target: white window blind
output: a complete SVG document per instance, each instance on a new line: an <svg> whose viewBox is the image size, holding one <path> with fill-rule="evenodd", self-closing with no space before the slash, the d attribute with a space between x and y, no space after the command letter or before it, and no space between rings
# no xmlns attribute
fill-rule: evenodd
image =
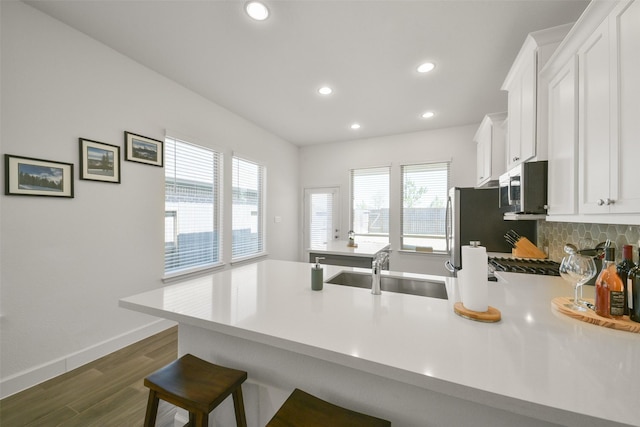
<svg viewBox="0 0 640 427"><path fill-rule="evenodd" d="M221 154L215 151L194 145L188 142L166 136L165 143L165 274L169 274L189 270L208 267L220 262L220 223L219 204L220 172Z"/></svg>
<svg viewBox="0 0 640 427"><path fill-rule="evenodd" d="M334 194L330 193L311 193L311 207L310 230L310 237L311 247L320 247L326 244L332 240L333 232L333 214L334 208L333 204Z"/></svg>
<svg viewBox="0 0 640 427"><path fill-rule="evenodd" d="M264 219L263 204L264 199L263 190L265 178L265 167L256 163L234 156L232 160L232 260L259 255L264 252Z"/></svg>
<svg viewBox="0 0 640 427"><path fill-rule="evenodd" d="M357 236L367 236L360 241L378 241L387 242L389 233L389 185L390 167L376 167L378 168L355 169L351 170L351 207L352 211L351 228Z"/></svg>
<svg viewBox="0 0 640 427"><path fill-rule="evenodd" d="M449 181L449 162L406 165L401 167L402 183L402 217L401 231L402 249L413 250L431 248L435 251L446 251L445 223L447 192Z"/></svg>

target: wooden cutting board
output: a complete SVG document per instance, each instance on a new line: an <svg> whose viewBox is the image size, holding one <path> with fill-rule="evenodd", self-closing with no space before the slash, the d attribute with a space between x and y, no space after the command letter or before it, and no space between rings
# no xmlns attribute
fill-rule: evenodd
<svg viewBox="0 0 640 427"><path fill-rule="evenodd" d="M625 331L636 333L640 333L640 323L631 321L628 316L625 316L621 319L612 319L601 317L592 310L587 310L586 312L576 311L564 305L572 302L572 297L556 297L551 302L552 308L553 308L563 314L578 320L604 327ZM586 302L594 303L593 299L585 299Z"/></svg>

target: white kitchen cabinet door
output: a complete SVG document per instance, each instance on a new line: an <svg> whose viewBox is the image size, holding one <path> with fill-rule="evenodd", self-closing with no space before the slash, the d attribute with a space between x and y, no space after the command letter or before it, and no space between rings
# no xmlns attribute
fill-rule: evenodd
<svg viewBox="0 0 640 427"><path fill-rule="evenodd" d="M610 122L611 105L610 72L609 23L606 19L578 50L579 86L579 210L580 214L601 213L609 213L609 184L610 158Z"/></svg>
<svg viewBox="0 0 640 427"><path fill-rule="evenodd" d="M536 155L536 135L537 113L537 77L538 73L537 60L537 52L533 52L524 58L527 58L523 64L521 80L521 110L520 141L519 155L517 160L511 159L516 163L520 163L532 158Z"/></svg>
<svg viewBox="0 0 640 427"><path fill-rule="evenodd" d="M638 169L640 165L640 1L623 2L613 13L609 22L611 38L614 38L612 60L616 72L611 74L614 81L615 98L612 107L612 117L617 117L617 126L612 126L614 133L611 140L611 160L610 164L611 180L611 194L610 199L614 202L610 207L610 213L640 213L640 181L638 181Z"/></svg>
<svg viewBox="0 0 640 427"><path fill-rule="evenodd" d="M537 52L534 50L522 56L522 61L519 65L518 71L513 80L512 86L508 90L508 136L506 148L507 152L507 170L535 156L536 152L536 91L537 69L536 60Z"/></svg>
<svg viewBox="0 0 640 427"><path fill-rule="evenodd" d="M488 143L490 140L486 137L482 137L477 140L476 145L477 174L476 181L476 186L482 186L488 178L488 174L486 158L485 154L488 154L489 150Z"/></svg>
<svg viewBox="0 0 640 427"><path fill-rule="evenodd" d="M577 213L577 180L578 134L577 130L578 118L576 64L576 58L572 58L550 81L548 87L548 109L549 115L548 124L549 128L548 139L548 215L573 215Z"/></svg>
<svg viewBox="0 0 640 427"><path fill-rule="evenodd" d="M579 177L579 214L640 214L640 188L637 181L637 171L640 148L637 137L640 133L640 58L640 3L636 1L625 1L618 5L578 51L579 63L580 130L579 145L580 172Z"/></svg>
<svg viewBox="0 0 640 427"><path fill-rule="evenodd" d="M492 181L497 181L500 175L506 171L504 154L505 146L505 122L507 115L506 113L494 113L486 115L480 125L474 137L477 147L477 175L476 186L480 187L485 186Z"/></svg>

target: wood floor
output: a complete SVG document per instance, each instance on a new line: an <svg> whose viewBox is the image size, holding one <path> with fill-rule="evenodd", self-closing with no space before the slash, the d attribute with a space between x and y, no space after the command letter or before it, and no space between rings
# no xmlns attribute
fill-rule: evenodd
<svg viewBox="0 0 640 427"><path fill-rule="evenodd" d="M148 390L143 384L143 379L149 374L176 359L177 355L177 326L176 326L104 357L84 366L4 399L0 400L0 427L31 426L45 427L52 426L70 427L75 426L126 427L143 425L148 394ZM161 401L157 422L157 426L172 427L175 408Z"/></svg>

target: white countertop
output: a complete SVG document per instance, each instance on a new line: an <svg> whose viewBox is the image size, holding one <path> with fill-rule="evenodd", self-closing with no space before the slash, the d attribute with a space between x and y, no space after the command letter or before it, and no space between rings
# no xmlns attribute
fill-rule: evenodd
<svg viewBox="0 0 640 427"><path fill-rule="evenodd" d="M380 251L388 249L391 246L387 243L376 243L368 242L357 243L358 247L349 247L346 240L333 240L324 245L318 245L308 249L309 252L330 254L337 255L368 257L372 257Z"/></svg>
<svg viewBox="0 0 640 427"><path fill-rule="evenodd" d="M310 264L269 260L190 280L174 285L122 299L122 307L294 351L457 397L566 425L577 425L571 412L640 427L638 388L640 381L640 334L613 330L574 320L553 311L550 302L554 297L571 295L571 288L560 278L499 272L500 282L490 284L490 305L502 311L502 321L494 324L474 322L455 315L452 308L457 298L456 279L410 274L403 275L445 281L450 300L445 300L384 292L379 296L370 295L370 290L325 284L323 291L311 291L310 286ZM342 270L352 269L325 265L325 280ZM592 296L593 287L586 286L585 297Z"/></svg>

